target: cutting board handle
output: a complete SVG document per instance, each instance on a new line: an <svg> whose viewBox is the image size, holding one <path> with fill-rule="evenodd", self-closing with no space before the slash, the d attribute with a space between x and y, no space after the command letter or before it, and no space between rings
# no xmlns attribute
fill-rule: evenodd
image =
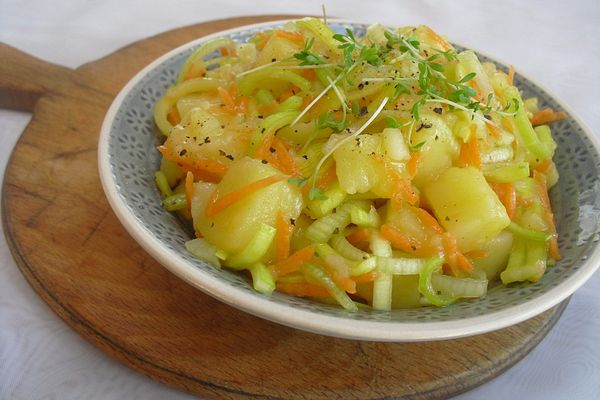
<svg viewBox="0 0 600 400"><path fill-rule="evenodd" d="M22 111L32 112L39 97L45 93L55 90L61 85L71 80L73 70L65 67L50 63L30 55L4 43L0 43L0 90L0 108Z"/></svg>

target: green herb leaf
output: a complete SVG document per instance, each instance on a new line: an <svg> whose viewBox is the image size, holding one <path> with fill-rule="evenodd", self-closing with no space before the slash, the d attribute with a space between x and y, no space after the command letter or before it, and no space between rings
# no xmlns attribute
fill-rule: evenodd
<svg viewBox="0 0 600 400"><path fill-rule="evenodd" d="M311 188L308 194L308 199L311 200L326 200L328 197L324 195L320 189L315 187Z"/></svg>
<svg viewBox="0 0 600 400"><path fill-rule="evenodd" d="M307 180L307 178L303 178L291 177L293 178L289 178L288 181L289 183L297 185L298 187L302 187L306 184Z"/></svg>
<svg viewBox="0 0 600 400"><path fill-rule="evenodd" d="M389 115L385 118L389 121L388 122L387 128L400 128L400 126L394 117L393 117Z"/></svg>
<svg viewBox="0 0 600 400"><path fill-rule="evenodd" d="M476 75L476 73L475 72L471 72L463 77L458 83L463 83L468 82L468 81L473 79Z"/></svg>

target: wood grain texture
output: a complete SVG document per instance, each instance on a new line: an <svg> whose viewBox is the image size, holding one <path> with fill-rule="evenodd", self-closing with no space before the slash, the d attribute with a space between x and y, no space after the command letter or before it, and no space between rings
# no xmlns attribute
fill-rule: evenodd
<svg viewBox="0 0 600 400"><path fill-rule="evenodd" d="M43 63L6 46L2 47L2 59L11 61L0 66L0 76L13 76L9 86L5 80L0 81L0 93L11 93L17 97L3 96L3 106L30 110L37 99L32 120L15 148L6 171L3 190L3 221L8 243L20 268L30 284L58 315L89 341L119 361L160 382L208 398L322 399L443 398L462 392L493 378L527 354L545 335L559 317L566 303L524 323L496 332L464 339L425 343L382 343L355 341L321 336L281 326L252 316L221 303L191 287L156 263L126 232L110 209L101 188L96 165L97 138L102 119L116 93L142 67L170 49L203 35L240 25L285 17L271 16L228 19L182 28L136 43L106 57L72 71Z"/></svg>

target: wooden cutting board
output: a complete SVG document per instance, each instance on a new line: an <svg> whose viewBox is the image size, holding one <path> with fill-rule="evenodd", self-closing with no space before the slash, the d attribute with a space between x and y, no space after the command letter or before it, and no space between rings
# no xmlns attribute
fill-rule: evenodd
<svg viewBox="0 0 600 400"><path fill-rule="evenodd" d="M33 112L33 118L17 144L7 167L3 189L3 222L7 240L19 267L33 288L63 320L93 344L124 364L162 383L205 398L331 399L444 398L470 389L498 375L526 355L544 337L561 315L566 303L521 324L496 332L457 340L423 343L381 343L354 341L321 336L289 328L254 317L217 301L188 285L155 262L126 232L110 209L100 185L96 163L98 133L105 113L116 94L128 80L144 66L165 52L188 41L213 32L252 23L285 18L290 16L237 17L174 30L133 44L101 59L72 70L41 61L4 44L0 45L0 106Z"/></svg>

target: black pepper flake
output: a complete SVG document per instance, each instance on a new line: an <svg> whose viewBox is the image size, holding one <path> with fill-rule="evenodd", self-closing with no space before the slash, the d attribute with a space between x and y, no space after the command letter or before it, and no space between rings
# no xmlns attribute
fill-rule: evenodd
<svg viewBox="0 0 600 400"><path fill-rule="evenodd" d="M485 119L490 120L491 120L491 116L489 114L485 114L484 117Z"/></svg>
<svg viewBox="0 0 600 400"><path fill-rule="evenodd" d="M302 158L306 160L308 160L308 156L307 155L303 155Z"/></svg>
<svg viewBox="0 0 600 400"><path fill-rule="evenodd" d="M442 114L443 110L441 107L436 107L432 109L434 110L433 111L438 114Z"/></svg>
<svg viewBox="0 0 600 400"><path fill-rule="evenodd" d="M208 136L204 138L204 143L209 143L211 142L209 137Z"/></svg>
<svg viewBox="0 0 600 400"><path fill-rule="evenodd" d="M436 141L440 138L439 137L437 134L434 138L435 142Z"/></svg>
<svg viewBox="0 0 600 400"><path fill-rule="evenodd" d="M219 154L222 156L226 156L227 153L221 149L219 149Z"/></svg>
<svg viewBox="0 0 600 400"><path fill-rule="evenodd" d="M275 153L276 149L272 147L269 147L269 151L272 153Z"/></svg>
<svg viewBox="0 0 600 400"><path fill-rule="evenodd" d="M364 84L362 83L361 83L357 86L359 87L357 88L362 90L364 88Z"/></svg>
<svg viewBox="0 0 600 400"><path fill-rule="evenodd" d="M340 231L340 229L336 227L333 232L333 234L338 234Z"/></svg>
<svg viewBox="0 0 600 400"><path fill-rule="evenodd" d="M262 165L263 164L267 164L269 162L266 160L261 160Z"/></svg>
<svg viewBox="0 0 600 400"><path fill-rule="evenodd" d="M264 133L266 130L266 128L262 128L261 133Z"/></svg>
<svg viewBox="0 0 600 400"><path fill-rule="evenodd" d="M366 106L362 106L359 113L359 116L362 116L368 113L368 108Z"/></svg>
<svg viewBox="0 0 600 400"><path fill-rule="evenodd" d="M187 151L186 149L182 149L179 153L180 156L184 156L187 152Z"/></svg>
<svg viewBox="0 0 600 400"><path fill-rule="evenodd" d="M221 125L221 129L224 129L225 127L225 125Z"/></svg>
<svg viewBox="0 0 600 400"><path fill-rule="evenodd" d="M290 224L293 226L295 226L295 219L291 218L290 219Z"/></svg>
<svg viewBox="0 0 600 400"><path fill-rule="evenodd" d="M275 62L278 60L276 58L271 58L273 59L270 61Z"/></svg>
<svg viewBox="0 0 600 400"><path fill-rule="evenodd" d="M432 127L432 124L430 123L424 123L422 122L418 128L417 127L416 132L418 132L422 129L424 128L427 129Z"/></svg>
<svg viewBox="0 0 600 400"><path fill-rule="evenodd" d="M228 155L224 156L232 161L234 161L234 157L232 155L228 154L226 154Z"/></svg>
<svg viewBox="0 0 600 400"><path fill-rule="evenodd" d="M258 115L257 118L259 119L263 119L264 118L263 115Z"/></svg>
<svg viewBox="0 0 600 400"><path fill-rule="evenodd" d="M416 246L412 245L410 246L413 251L416 251L417 250Z"/></svg>
<svg viewBox="0 0 600 400"><path fill-rule="evenodd" d="M447 215L445 218L445 221L450 221L450 219Z"/></svg>
<svg viewBox="0 0 600 400"><path fill-rule="evenodd" d="M214 222L212 222L210 226L211 228L214 227Z"/></svg>

